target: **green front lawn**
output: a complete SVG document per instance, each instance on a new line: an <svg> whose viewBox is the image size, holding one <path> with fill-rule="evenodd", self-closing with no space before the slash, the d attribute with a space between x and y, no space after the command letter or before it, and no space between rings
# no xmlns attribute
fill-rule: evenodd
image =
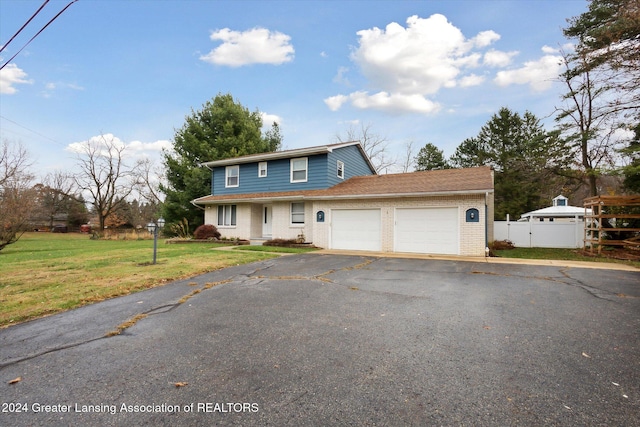
<svg viewBox="0 0 640 427"><path fill-rule="evenodd" d="M153 265L153 240L92 240L86 234L25 233L17 243L8 246L0 252L0 327L118 296L161 285L173 280L189 277L233 265L243 264L275 257L272 253L245 251L219 251L211 249L225 245L207 244L179 245L166 245L163 240L158 240L157 264Z"/></svg>
<svg viewBox="0 0 640 427"><path fill-rule="evenodd" d="M162 239L158 243L157 264L151 264L153 253L153 240L92 240L86 234L25 233L19 241L0 251L0 327L73 308L87 304L161 285L173 280L189 277L227 267L277 257L273 252L292 253L310 252L315 248L295 248L260 246L239 246L232 250L213 250L222 244L204 244L166 245ZM495 251L497 256L511 258L550 259L597 262L614 262L640 267L640 261L617 260L606 256L594 257L582 255L579 250L565 249L517 248L512 250ZM604 250L604 255L611 255Z"/></svg>
<svg viewBox="0 0 640 427"><path fill-rule="evenodd" d="M495 250L494 254L499 257L525 259L539 259L562 260L594 262L619 263L640 268L640 261L635 260L619 259L614 258L613 251L604 249L599 257L595 252L592 256L583 254L583 250L573 249L545 248L517 248L509 250Z"/></svg>

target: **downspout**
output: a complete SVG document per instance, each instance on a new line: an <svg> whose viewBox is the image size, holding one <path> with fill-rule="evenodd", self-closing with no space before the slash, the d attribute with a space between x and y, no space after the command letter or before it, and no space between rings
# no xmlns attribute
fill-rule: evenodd
<svg viewBox="0 0 640 427"><path fill-rule="evenodd" d="M214 170L204 163L199 163L198 166L200 167L204 166L205 167L212 172ZM213 194L213 176L211 173L211 183L210 190L212 196Z"/></svg>
<svg viewBox="0 0 640 427"><path fill-rule="evenodd" d="M488 192L485 192L485 257L489 257L490 253L490 250L488 244L489 243L488 238L488 205L487 201L488 197Z"/></svg>
<svg viewBox="0 0 640 427"><path fill-rule="evenodd" d="M203 211L207 210L206 209L195 203L195 200L191 200L190 203L195 207ZM203 163L199 163L198 166L200 167L204 166L205 167L211 171L214 170L210 168L210 167ZM212 175L211 193L213 194L213 177Z"/></svg>
<svg viewBox="0 0 640 427"><path fill-rule="evenodd" d="M205 208L195 203L195 200L191 200L190 203L195 207L203 211L205 211Z"/></svg>

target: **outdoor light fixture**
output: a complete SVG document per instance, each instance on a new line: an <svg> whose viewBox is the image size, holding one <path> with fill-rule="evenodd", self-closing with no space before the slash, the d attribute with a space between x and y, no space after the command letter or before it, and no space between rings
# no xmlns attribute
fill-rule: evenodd
<svg viewBox="0 0 640 427"><path fill-rule="evenodd" d="M156 222L152 222L148 223L146 227L149 232L153 234L154 238L153 260L153 264L156 264L157 254L157 247L158 229L163 228L165 224L165 220L163 218L159 218Z"/></svg>

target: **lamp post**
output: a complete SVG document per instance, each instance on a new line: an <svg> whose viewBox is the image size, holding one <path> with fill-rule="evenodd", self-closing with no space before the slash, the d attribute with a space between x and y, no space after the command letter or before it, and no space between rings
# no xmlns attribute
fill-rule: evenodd
<svg viewBox="0 0 640 427"><path fill-rule="evenodd" d="M163 228L165 224L165 220L163 218L159 218L156 222L151 222L147 224L147 230L154 235L153 259L153 264L156 264L157 254L157 247L158 229Z"/></svg>

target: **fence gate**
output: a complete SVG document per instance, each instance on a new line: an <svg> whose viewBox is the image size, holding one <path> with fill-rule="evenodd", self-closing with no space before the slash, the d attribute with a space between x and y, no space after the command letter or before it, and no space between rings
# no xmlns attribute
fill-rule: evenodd
<svg viewBox="0 0 640 427"><path fill-rule="evenodd" d="M550 248L579 248L583 247L584 228L584 222L580 220L576 219L569 221L494 221L494 240L498 241L503 240L509 240L517 247L529 248L533 247Z"/></svg>

